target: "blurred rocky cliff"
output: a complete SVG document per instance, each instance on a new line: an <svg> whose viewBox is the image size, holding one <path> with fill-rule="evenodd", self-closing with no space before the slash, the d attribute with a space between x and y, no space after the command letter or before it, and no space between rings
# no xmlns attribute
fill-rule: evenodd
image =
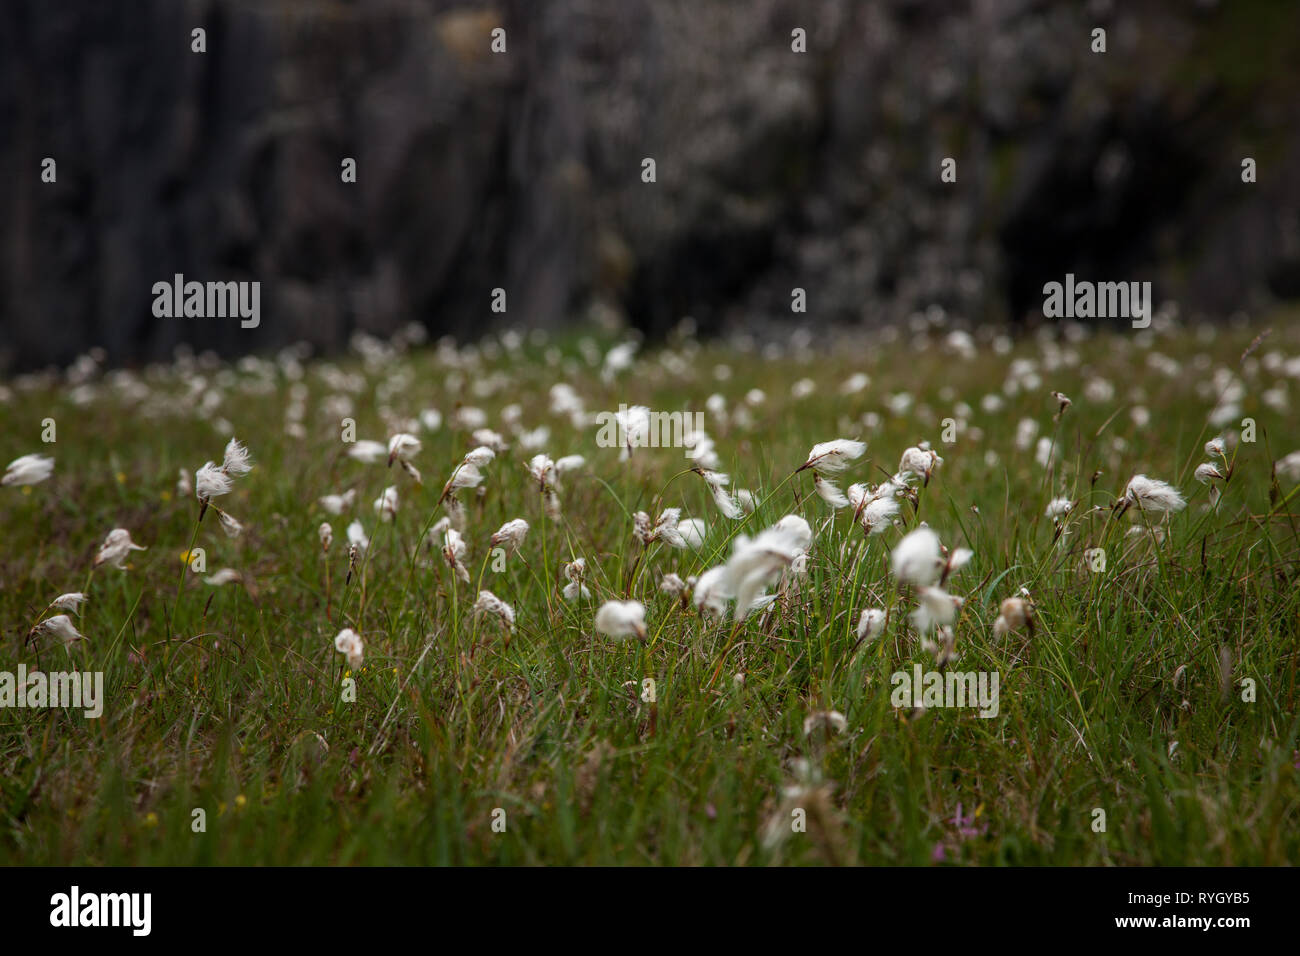
<svg viewBox="0 0 1300 956"><path fill-rule="evenodd" d="M237 353L305 339L331 350L359 329L383 334L416 319L435 333L471 335L497 324L559 326L595 308L657 334L688 314L705 330L770 318L809 323L887 321L934 304L974 322L1015 320L1040 309L1042 283L1072 270L1082 278L1150 281L1189 310L1224 313L1300 296L1300 4L1273 1L1044 3L1031 0L356 0L12 0L0 12L0 369L66 360L95 344L121 362L166 356L180 342ZM261 327L244 330L236 319L154 318L152 286L179 273L192 280L260 280ZM807 314L790 315L792 288L806 289ZM1258 183L1241 182L1241 160L1257 159ZM939 181L943 157L957 159L957 182ZM357 183L340 181L342 158L357 159ZM57 160L57 183L40 182L43 158ZM507 290L507 315L490 311L495 287ZM1106 29L1107 53L1091 52L1093 27ZM506 53L491 53L491 30L506 29ZM206 53L191 52L193 28L206 30ZM655 159L657 182L641 182L645 157ZM794 30L806 30L806 54L791 51Z"/></svg>

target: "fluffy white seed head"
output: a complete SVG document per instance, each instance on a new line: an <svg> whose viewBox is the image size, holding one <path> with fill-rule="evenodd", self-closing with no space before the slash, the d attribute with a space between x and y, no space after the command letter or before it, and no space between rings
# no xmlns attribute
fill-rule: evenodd
<svg viewBox="0 0 1300 956"><path fill-rule="evenodd" d="M0 485L9 486L33 485L44 481L50 477L54 468L54 461L52 457L35 454L29 454L16 459L9 463L3 476L0 480Z"/></svg>
<svg viewBox="0 0 1300 956"><path fill-rule="evenodd" d="M892 565L894 576L902 583L920 587L927 587L936 583L943 571L944 565L940 541L936 533L927 527L919 527L908 533L893 550Z"/></svg>
<svg viewBox="0 0 1300 956"><path fill-rule="evenodd" d="M635 637L644 642L646 638L645 613L644 605L636 601L615 601L606 601L598 610L595 616L594 624L597 631L617 640Z"/></svg>
<svg viewBox="0 0 1300 956"><path fill-rule="evenodd" d="M816 444L811 449L801 469L815 468L823 472L833 474L845 470L849 464L861 457L866 449L866 443L849 439L836 439L831 441Z"/></svg>

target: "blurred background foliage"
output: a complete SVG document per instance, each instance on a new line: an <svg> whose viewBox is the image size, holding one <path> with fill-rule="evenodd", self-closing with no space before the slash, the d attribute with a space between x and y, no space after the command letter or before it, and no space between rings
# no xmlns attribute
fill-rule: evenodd
<svg viewBox="0 0 1300 956"><path fill-rule="evenodd" d="M969 323L1041 321L1041 284L1069 273L1098 280L1152 280L1158 299L1176 299L1185 311L1220 317L1300 297L1300 113L1300 4L1283 0L1051 3L1028 0L493 0L14 0L0 11L0 370L66 362L93 345L121 364L166 357L182 342L235 355L305 340L329 352L360 330L384 335L415 319L435 334L470 336L496 326L557 326L592 317L659 335L688 315L703 332L777 324L880 324L935 306ZM232 319L155 319L151 286L178 273L189 279L262 281L262 326L249 331ZM791 315L791 289L807 290L807 313ZM957 183L939 181L942 158L957 159ZM57 159L57 183L40 183L41 160ZM357 183L341 182L342 158L357 159ZM1258 161L1258 183L1241 182L1245 156ZM507 314L491 312L492 289L507 290ZM506 53L489 51L495 27L506 29ZM642 159L656 160L657 183L642 183ZM206 30L206 53L191 52L191 30ZM1094 28L1106 29L1107 53L1092 53ZM793 30L806 30L807 53L792 52Z"/></svg>

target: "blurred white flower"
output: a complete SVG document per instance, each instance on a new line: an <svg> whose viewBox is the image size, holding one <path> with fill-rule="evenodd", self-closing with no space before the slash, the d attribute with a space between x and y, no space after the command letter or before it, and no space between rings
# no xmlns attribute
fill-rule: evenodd
<svg viewBox="0 0 1300 956"><path fill-rule="evenodd" d="M337 652L345 655L349 668L356 670L362 665L364 647L360 635L354 630L348 628L340 631L334 639L334 645Z"/></svg>
<svg viewBox="0 0 1300 956"><path fill-rule="evenodd" d="M857 440L845 439L837 439L814 445L810 451L805 462L798 470L813 468L831 474L840 472L846 469L848 465L862 456L866 449L866 443Z"/></svg>
<svg viewBox="0 0 1300 956"><path fill-rule="evenodd" d="M52 457L35 454L29 454L18 458L9 463L3 476L0 480L0 485L9 486L33 485L44 481L50 477L54 468L54 461Z"/></svg>
<svg viewBox="0 0 1300 956"><path fill-rule="evenodd" d="M644 605L636 601L614 601L606 601L598 610L595 616L594 623L596 630L617 640L635 636L643 643L647 640Z"/></svg>
<svg viewBox="0 0 1300 956"><path fill-rule="evenodd" d="M506 626L507 630L512 630L515 623L515 612L513 607L502 600L488 590L480 590L472 610L476 616L489 615L497 618Z"/></svg>
<svg viewBox="0 0 1300 956"><path fill-rule="evenodd" d="M125 562L131 550L147 550L142 546L137 545L132 542L130 532L126 529L118 528L110 531L104 540L94 561L94 567L108 562L121 571L125 566Z"/></svg>
<svg viewBox="0 0 1300 956"><path fill-rule="evenodd" d="M902 583L909 584L919 588L933 585L938 581L945 564L942 554L940 541L936 533L927 527L918 527L906 535L894 548L891 559L894 576Z"/></svg>
<svg viewBox="0 0 1300 956"><path fill-rule="evenodd" d="M46 619L40 623L37 629L50 633L67 645L84 638L66 614L59 614Z"/></svg>

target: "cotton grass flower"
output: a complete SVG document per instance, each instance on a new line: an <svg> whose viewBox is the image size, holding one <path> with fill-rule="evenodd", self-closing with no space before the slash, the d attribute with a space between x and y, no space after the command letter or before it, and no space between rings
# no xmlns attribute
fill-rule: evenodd
<svg viewBox="0 0 1300 956"><path fill-rule="evenodd" d="M373 507L382 522L392 521L397 513L399 506L398 492L396 486L388 486L379 498L373 503Z"/></svg>
<svg viewBox="0 0 1300 956"><path fill-rule="evenodd" d="M871 641L883 633L887 620L887 614L885 610L878 608L871 608L863 611L860 617L856 631L859 641Z"/></svg>
<svg viewBox="0 0 1300 956"><path fill-rule="evenodd" d="M240 477L250 472L253 466L250 454L246 446L239 442L236 438L232 437L227 444L224 451L222 470L231 477Z"/></svg>
<svg viewBox="0 0 1300 956"><path fill-rule="evenodd" d="M487 616L495 618L503 624L508 631L513 630L516 618L514 608L488 590L480 590L471 612L476 616Z"/></svg>
<svg viewBox="0 0 1300 956"><path fill-rule="evenodd" d="M318 536L324 552L328 552L332 546L333 538L333 528L328 522L324 522L319 525L318 532Z"/></svg>
<svg viewBox="0 0 1300 956"><path fill-rule="evenodd" d="M465 565L465 561L467 554L467 547L461 534L454 528L449 527L444 533L444 541L442 550L445 561L463 583L469 583L471 579L469 572Z"/></svg>
<svg viewBox="0 0 1300 956"><path fill-rule="evenodd" d="M349 628L339 631L334 640L334 646L337 652L345 655L349 668L356 670L361 667L363 661L364 647L360 635L354 630Z"/></svg>
<svg viewBox="0 0 1300 956"><path fill-rule="evenodd" d="M1179 491L1168 483L1139 474L1134 476L1126 487L1120 509L1121 514L1131 505L1136 505L1142 512L1165 513L1179 512L1185 508L1186 502Z"/></svg>
<svg viewBox="0 0 1300 956"><path fill-rule="evenodd" d="M1056 521L1067 515L1073 509L1073 503L1071 499L1064 497L1058 497L1051 500L1048 504L1045 511L1046 516Z"/></svg>
<svg viewBox="0 0 1300 956"><path fill-rule="evenodd" d="M390 438L387 447L389 468L396 460L405 463L412 457L420 452L422 445L421 441L414 435L403 432L399 432Z"/></svg>
<svg viewBox="0 0 1300 956"><path fill-rule="evenodd" d="M480 446L471 450L456 467L445 485L439 501L441 502L454 494L456 490L479 487L484 477L481 470L497 456L492 449L485 446Z"/></svg>
<svg viewBox="0 0 1300 956"><path fill-rule="evenodd" d="M351 509L354 505L357 493L355 489L351 489L341 494L328 494L320 497L316 500L323 510L332 515L338 516Z"/></svg>
<svg viewBox="0 0 1300 956"><path fill-rule="evenodd" d="M717 566L706 571L697 578L693 591L693 602L700 610L720 617L725 615L730 597L726 585L726 566Z"/></svg>
<svg viewBox="0 0 1300 956"><path fill-rule="evenodd" d="M1012 596L1003 600L1000 606L1000 612L994 624L994 634L999 637L1011 632L1025 630L1032 636L1033 630L1032 606L1026 598Z"/></svg>
<svg viewBox="0 0 1300 956"><path fill-rule="evenodd" d="M562 572L568 583L563 587L562 594L565 600L572 601L591 598L590 592L583 582L585 577L586 563L584 558L578 557L562 566Z"/></svg>
<svg viewBox="0 0 1300 956"><path fill-rule="evenodd" d="M59 614L46 619L37 626L37 630L43 632L51 634L67 645L84 639L83 635L79 632L67 614Z"/></svg>
<svg viewBox="0 0 1300 956"><path fill-rule="evenodd" d="M812 540L811 528L804 519L796 515L789 515L751 540L746 535L738 535L734 543L732 554L725 567L725 575L718 583L721 592L736 599L736 617L742 619L758 608L765 589L775 583L806 551Z"/></svg>
<svg viewBox="0 0 1300 956"><path fill-rule="evenodd" d="M221 509L216 509L218 514L220 525L223 531L228 537L235 538L239 537L243 530L243 525L231 515Z"/></svg>
<svg viewBox="0 0 1300 956"><path fill-rule="evenodd" d="M83 592L69 592L58 596L50 603L50 607L74 613L79 613L81 607L88 599L88 595Z"/></svg>
<svg viewBox="0 0 1300 956"><path fill-rule="evenodd" d="M913 625L919 633L926 634L936 627L941 627L953 624L960 609L964 603L964 599L958 596L952 595L938 587L924 587L917 590L918 606L910 616Z"/></svg>
<svg viewBox="0 0 1300 956"><path fill-rule="evenodd" d="M25 486L38 484L48 479L54 471L54 461L52 457L35 454L28 454L20 457L9 463L3 476L0 480L0 486Z"/></svg>
<svg viewBox="0 0 1300 956"><path fill-rule="evenodd" d="M1300 482L1300 449L1290 453L1277 460L1274 464L1275 473L1283 479L1291 483Z"/></svg>
<svg viewBox="0 0 1300 956"><path fill-rule="evenodd" d="M834 482L814 472L814 489L818 496L834 510L849 506L849 500Z"/></svg>
<svg viewBox="0 0 1300 956"><path fill-rule="evenodd" d="M945 569L945 562L941 549L941 544L937 534L927 527L918 527L906 535L894 548L891 557L893 574L902 583L920 588L936 584Z"/></svg>
<svg viewBox="0 0 1300 956"><path fill-rule="evenodd" d="M209 460L195 472L195 492L198 499L206 504L213 498L227 494L233 489L233 482L229 475Z"/></svg>
<svg viewBox="0 0 1300 956"><path fill-rule="evenodd" d="M94 567L107 563L120 570L125 570L125 562L132 550L145 550L147 549L132 542L130 532L126 529L118 528L110 531L104 540L94 560Z"/></svg>
<svg viewBox="0 0 1300 956"><path fill-rule="evenodd" d="M1224 480L1224 476L1213 463L1206 462L1200 465L1195 469L1194 476L1197 481L1203 484L1209 484L1215 480Z"/></svg>
<svg viewBox="0 0 1300 956"><path fill-rule="evenodd" d="M925 446L915 446L906 449L900 459L899 472L904 475L910 474L921 476L926 485L934 472L944 460L932 450Z"/></svg>
<svg viewBox="0 0 1300 956"><path fill-rule="evenodd" d="M369 543L369 539L365 532L364 528L359 520L354 520L349 525L347 529L347 537L351 548L355 548L360 552L364 552L368 549Z"/></svg>
<svg viewBox="0 0 1300 956"><path fill-rule="evenodd" d="M635 637L643 643L647 641L644 605L636 601L614 601L606 601L598 610L595 616L594 625L597 631L617 640Z"/></svg>
<svg viewBox="0 0 1300 956"><path fill-rule="evenodd" d="M388 448L384 443L372 440L361 440L352 443L347 453L348 457L364 464L374 464L384 460L388 453Z"/></svg>
<svg viewBox="0 0 1300 956"><path fill-rule="evenodd" d="M492 547L503 547L507 554L513 554L518 552L529 530L529 523L523 519L514 519L502 525L500 529L491 536L490 543Z"/></svg>
<svg viewBox="0 0 1300 956"><path fill-rule="evenodd" d="M680 520L677 526L677 530L685 547L695 549L703 545L707 531L707 526L703 520L698 518Z"/></svg>
<svg viewBox="0 0 1300 956"><path fill-rule="evenodd" d="M866 449L866 443L849 439L837 439L817 444L812 447L805 462L797 471L801 471L812 468L830 474L842 472L854 461L861 457Z"/></svg>

